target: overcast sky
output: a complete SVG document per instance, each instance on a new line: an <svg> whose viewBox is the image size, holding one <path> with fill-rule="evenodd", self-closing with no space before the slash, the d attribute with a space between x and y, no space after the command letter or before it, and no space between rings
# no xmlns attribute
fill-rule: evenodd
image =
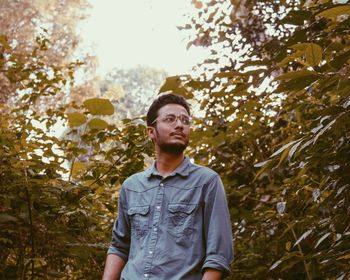
<svg viewBox="0 0 350 280"><path fill-rule="evenodd" d="M190 0L90 0L93 6L90 11L91 16L81 24L81 34L83 38L83 47L90 50L89 46L93 46L92 50L97 54L100 66L98 73L103 75L109 70L115 67L122 68L127 68L141 65L164 69L171 74L181 74L189 72L192 65L202 60L205 56L205 50L192 47L189 51L185 51L187 42L184 33L178 30L176 26L180 25L186 21L182 15L195 12Z"/></svg>

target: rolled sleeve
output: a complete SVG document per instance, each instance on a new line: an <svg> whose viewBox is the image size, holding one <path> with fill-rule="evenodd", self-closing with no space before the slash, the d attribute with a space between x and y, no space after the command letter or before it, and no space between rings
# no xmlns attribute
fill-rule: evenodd
<svg viewBox="0 0 350 280"><path fill-rule="evenodd" d="M127 261L128 259L130 247L130 224L129 219L127 213L127 205L124 188L122 187L119 198L118 209L118 215L113 227L112 234L112 238L107 254L113 254L117 255Z"/></svg>
<svg viewBox="0 0 350 280"><path fill-rule="evenodd" d="M230 274L230 264L233 260L233 247L232 230L229 213L227 205L226 197L223 185L219 176L216 174L209 182L207 192L205 197L204 214L204 235L206 247L206 253L204 262L202 267L202 271L206 268L211 268L223 271L224 275Z"/></svg>

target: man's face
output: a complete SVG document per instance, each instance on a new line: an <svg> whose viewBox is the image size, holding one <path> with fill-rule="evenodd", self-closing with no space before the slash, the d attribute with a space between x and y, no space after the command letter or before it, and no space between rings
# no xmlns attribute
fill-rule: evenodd
<svg viewBox="0 0 350 280"><path fill-rule="evenodd" d="M159 150L164 152L178 154L183 152L187 146L189 141L189 134L190 128L189 124L186 124L186 120L190 117L184 107L180 105L176 104L168 104L159 109L157 119L155 120L154 127L148 127L148 134L150 138L154 142L155 146L159 148Z"/></svg>

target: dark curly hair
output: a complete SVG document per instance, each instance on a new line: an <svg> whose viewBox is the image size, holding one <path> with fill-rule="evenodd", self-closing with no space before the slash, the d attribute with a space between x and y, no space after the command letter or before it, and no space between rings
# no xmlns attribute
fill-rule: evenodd
<svg viewBox="0 0 350 280"><path fill-rule="evenodd" d="M146 117L147 122L147 126L151 126L154 120L158 117L158 113L159 109L168 104L178 104L184 107L190 116L190 110L189 105L185 99L181 96L170 93L166 94L164 94L154 100L149 109L147 113L147 119Z"/></svg>

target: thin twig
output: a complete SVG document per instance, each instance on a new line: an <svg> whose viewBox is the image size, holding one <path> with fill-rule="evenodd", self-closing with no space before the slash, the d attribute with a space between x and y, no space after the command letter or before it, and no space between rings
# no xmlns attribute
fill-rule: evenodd
<svg viewBox="0 0 350 280"><path fill-rule="evenodd" d="M33 222L32 211L31 200L29 190L29 186L27 170L28 169L24 168L25 178L25 190L27 202L28 211L29 215L30 226L30 230L31 250L31 279L34 279L34 261L35 253L34 234Z"/></svg>
<svg viewBox="0 0 350 280"><path fill-rule="evenodd" d="M115 161L106 172L99 176L95 181L90 184L89 183L89 187L93 185L99 181L112 170L115 166L116 165L119 163L124 156L125 155L121 156L115 160Z"/></svg>

